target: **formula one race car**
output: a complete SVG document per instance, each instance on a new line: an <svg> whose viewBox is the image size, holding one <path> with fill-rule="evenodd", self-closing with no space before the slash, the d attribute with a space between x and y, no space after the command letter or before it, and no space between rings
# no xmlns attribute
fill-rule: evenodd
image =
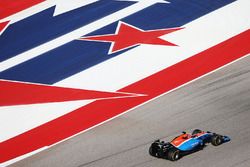
<svg viewBox="0 0 250 167"><path fill-rule="evenodd" d="M217 146L230 140L231 139L227 136L223 136L215 133L207 132L202 131L198 129L196 129L191 133L193 134L188 134L185 132L182 134L176 137L170 142L166 142L158 140L154 141L151 145L149 149L149 154L152 156L160 158L164 158L169 160L174 161L178 160L181 156L186 155L199 150L203 149L207 143L211 143L212 145Z"/></svg>

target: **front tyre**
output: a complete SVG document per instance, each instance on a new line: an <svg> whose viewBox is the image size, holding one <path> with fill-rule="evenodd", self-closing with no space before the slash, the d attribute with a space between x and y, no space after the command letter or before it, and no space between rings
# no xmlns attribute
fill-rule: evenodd
<svg viewBox="0 0 250 167"><path fill-rule="evenodd" d="M215 134L212 138L211 140L211 144L215 146L218 146L222 144L223 142L223 137L220 135Z"/></svg>
<svg viewBox="0 0 250 167"><path fill-rule="evenodd" d="M174 148L173 148L169 150L168 155L168 159L171 161L177 161L180 157L180 151Z"/></svg>

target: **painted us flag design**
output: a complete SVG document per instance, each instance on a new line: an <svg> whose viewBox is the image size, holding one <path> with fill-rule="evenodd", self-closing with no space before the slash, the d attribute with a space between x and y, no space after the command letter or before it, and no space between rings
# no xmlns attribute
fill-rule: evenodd
<svg viewBox="0 0 250 167"><path fill-rule="evenodd" d="M246 56L250 51L250 41L249 0L223 0L213 1L205 0L201 1L197 0L91 0L82 1L77 0L70 4L67 0L48 1L44 0L21 0L17 1L5 1L0 3L0 142L0 162L3 167L54 145L122 114L161 95L174 90L192 81L228 64Z"/></svg>

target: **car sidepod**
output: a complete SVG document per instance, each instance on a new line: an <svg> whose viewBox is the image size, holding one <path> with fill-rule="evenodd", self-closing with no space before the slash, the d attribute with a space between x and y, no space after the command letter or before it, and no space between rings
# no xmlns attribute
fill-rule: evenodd
<svg viewBox="0 0 250 167"><path fill-rule="evenodd" d="M197 148L202 145L203 145L203 141L197 138L191 138L187 140L177 147L179 150L184 151L191 151Z"/></svg>

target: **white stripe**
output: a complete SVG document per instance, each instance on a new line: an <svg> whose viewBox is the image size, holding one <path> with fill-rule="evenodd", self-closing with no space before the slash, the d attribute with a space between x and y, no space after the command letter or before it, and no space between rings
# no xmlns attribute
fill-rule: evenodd
<svg viewBox="0 0 250 167"><path fill-rule="evenodd" d="M8 17L2 19L0 22L9 21L10 21L12 25L14 23L24 19L33 15L47 9L51 7L56 6L55 9L53 16L56 16L65 13L69 11L80 7L85 6L98 1L99 0L83 0L85 1L79 0L75 0L69 3L69 1L67 0L47 0L45 1L40 3L24 10L14 14Z"/></svg>
<svg viewBox="0 0 250 167"><path fill-rule="evenodd" d="M67 0L50 0L56 4L56 9L55 7L54 15L52 16L56 16L67 12L84 6L94 3L100 0L75 0L71 1Z"/></svg>
<svg viewBox="0 0 250 167"><path fill-rule="evenodd" d="M1 22L7 21L11 21L11 25L12 24L19 21L24 19L35 14L40 12L51 7L55 5L54 3L50 3L52 2L47 0L43 2L33 6L24 10L14 14L8 17L4 18L1 20L0 21Z"/></svg>
<svg viewBox="0 0 250 167"><path fill-rule="evenodd" d="M180 46L178 47L168 46L142 45L130 50L118 56L90 68L61 81L54 85L78 88L93 89L105 91L115 91L153 74L168 67L192 56L208 48L218 44L250 28L250 24L249 20L250 12L248 8L250 4L250 0L239 0L229 5L217 10L190 23L184 26L186 28L162 37L167 40Z"/></svg>
<svg viewBox="0 0 250 167"><path fill-rule="evenodd" d="M150 0L155 2L158 3L171 3L165 0ZM129 1L133 2L146 1L144 0L115 0L118 1Z"/></svg>
<svg viewBox="0 0 250 167"><path fill-rule="evenodd" d="M119 20L125 17L151 6L158 2L154 0L144 0L118 11L112 14L102 18L78 29L66 34L48 42L22 53L0 63L0 72L1 72L17 65L31 59L36 57L53 49L63 45L82 36L94 31L103 27Z"/></svg>
<svg viewBox="0 0 250 167"><path fill-rule="evenodd" d="M0 136L0 142L4 141L19 134L23 133L39 125L40 125L57 118L74 110L91 102L91 100L84 100L82 101L65 102L55 103L36 104L30 105L26 105L10 106L0 107L0 131L2 132Z"/></svg>

